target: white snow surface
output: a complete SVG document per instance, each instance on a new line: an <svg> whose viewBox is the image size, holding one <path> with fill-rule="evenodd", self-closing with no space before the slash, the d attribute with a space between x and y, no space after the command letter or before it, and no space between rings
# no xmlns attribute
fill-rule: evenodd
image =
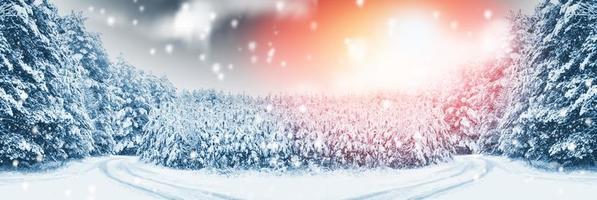
<svg viewBox="0 0 597 200"><path fill-rule="evenodd" d="M312 173L240 171L229 173L225 175L208 170L193 171L164 168L141 162L137 157L128 157L118 156L91 158L70 163L66 166L55 170L33 173L11 172L0 172L0 193L3 199L182 199L591 199L597 196L597 172L591 171L549 172L532 168L521 162L499 157L473 155L456 157L452 162L416 169L399 170L389 169L359 170L342 170Z"/></svg>

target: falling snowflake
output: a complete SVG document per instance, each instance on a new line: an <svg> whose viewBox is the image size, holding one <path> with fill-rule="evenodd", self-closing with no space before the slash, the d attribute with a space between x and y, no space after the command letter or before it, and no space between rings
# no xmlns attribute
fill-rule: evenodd
<svg viewBox="0 0 597 200"><path fill-rule="evenodd" d="M389 109L391 106L391 102L388 100L383 100L382 103L382 107L385 109Z"/></svg>
<svg viewBox="0 0 597 200"><path fill-rule="evenodd" d="M275 5L275 7L278 12L282 12L285 8L285 2L283 1L277 1Z"/></svg>
<svg viewBox="0 0 597 200"><path fill-rule="evenodd" d="M137 19L133 19L132 21L132 25L135 26L139 25L138 24L138 20Z"/></svg>
<svg viewBox="0 0 597 200"><path fill-rule="evenodd" d="M150 48L149 53L149 54L153 56L154 55L156 54L156 49L154 48Z"/></svg>
<svg viewBox="0 0 597 200"><path fill-rule="evenodd" d="M17 160L13 160L12 162L12 166L16 168L17 166L18 168L19 162L18 160Z"/></svg>
<svg viewBox="0 0 597 200"><path fill-rule="evenodd" d="M108 26L114 26L116 22L116 19L114 17L110 16L111 17L108 17L106 22Z"/></svg>
<svg viewBox="0 0 597 200"><path fill-rule="evenodd" d="M251 51L255 51L257 47L257 43L254 41L250 41L247 46L250 52Z"/></svg>
<svg viewBox="0 0 597 200"><path fill-rule="evenodd" d="M36 161L38 162L42 162L44 157L42 156L44 155L38 154L36 157Z"/></svg>
<svg viewBox="0 0 597 200"><path fill-rule="evenodd" d="M231 20L230 25L233 29L236 29L238 27L239 23L240 22L236 19L232 19L234 20Z"/></svg>
<svg viewBox="0 0 597 200"><path fill-rule="evenodd" d="M365 0L356 0L356 5L360 8L362 8L364 6L365 2Z"/></svg>
<svg viewBox="0 0 597 200"><path fill-rule="evenodd" d="M319 25L318 26L318 22L314 21L312 21L309 26L309 27L311 31L315 31L317 30Z"/></svg>
<svg viewBox="0 0 597 200"><path fill-rule="evenodd" d="M305 105L301 105L300 107L299 105L299 112L303 113L307 112L307 107Z"/></svg>
<svg viewBox="0 0 597 200"><path fill-rule="evenodd" d="M196 151L192 151L190 154L190 158L193 160L197 158L198 157L198 153Z"/></svg>
<svg viewBox="0 0 597 200"><path fill-rule="evenodd" d="M267 112L271 112L273 108L274 107L270 104L269 103L266 107Z"/></svg>
<svg viewBox="0 0 597 200"><path fill-rule="evenodd" d="M493 16L493 12L490 10L486 10L485 9L484 14L485 19L490 20Z"/></svg>
<svg viewBox="0 0 597 200"><path fill-rule="evenodd" d="M174 46L171 44L167 44L164 49L166 53L171 54L172 54L174 50Z"/></svg>
<svg viewBox="0 0 597 200"><path fill-rule="evenodd" d="M202 61L206 61L206 57L207 58L205 54L200 54L199 56L199 60Z"/></svg>
<svg viewBox="0 0 597 200"><path fill-rule="evenodd" d="M569 151L575 151L577 146L575 143L568 143L567 148Z"/></svg>
<svg viewBox="0 0 597 200"><path fill-rule="evenodd" d="M217 17L217 13L215 12L211 12L209 16L209 17L211 21L215 21Z"/></svg>
<svg viewBox="0 0 597 200"><path fill-rule="evenodd" d="M217 73L219 73L221 68L220 64L218 63L214 63L212 66L212 72Z"/></svg>
<svg viewBox="0 0 597 200"><path fill-rule="evenodd" d="M219 81L223 81L225 78L225 74L221 73L220 72L217 76L217 78Z"/></svg>

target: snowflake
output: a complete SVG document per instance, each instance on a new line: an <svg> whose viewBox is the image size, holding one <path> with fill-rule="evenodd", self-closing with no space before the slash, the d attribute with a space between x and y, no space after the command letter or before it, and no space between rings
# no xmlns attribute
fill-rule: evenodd
<svg viewBox="0 0 597 200"><path fill-rule="evenodd" d="M299 112L303 113L307 112L307 107L305 105L301 105L300 107L299 105Z"/></svg>
<svg viewBox="0 0 597 200"><path fill-rule="evenodd" d="M145 7L142 5L138 7L139 12L144 12L145 11Z"/></svg>
<svg viewBox="0 0 597 200"><path fill-rule="evenodd" d="M567 148L569 151L575 151L577 146L575 143L568 143Z"/></svg>
<svg viewBox="0 0 597 200"><path fill-rule="evenodd" d="M211 21L215 21L217 17L217 13L215 12L211 12L209 16L209 17Z"/></svg>
<svg viewBox="0 0 597 200"><path fill-rule="evenodd" d="M89 6L88 9L89 12L94 12L95 11L95 7L93 6Z"/></svg>
<svg viewBox="0 0 597 200"><path fill-rule="evenodd" d="M257 43L254 41L250 41L247 46L250 52L251 51L255 51L257 47Z"/></svg>
<svg viewBox="0 0 597 200"><path fill-rule="evenodd" d="M44 157L42 156L44 155L38 154L36 157L36 161L38 162L42 162Z"/></svg>
<svg viewBox="0 0 597 200"><path fill-rule="evenodd" d="M196 151L192 151L190 154L190 158L193 160L197 158L198 157L198 153Z"/></svg>
<svg viewBox="0 0 597 200"><path fill-rule="evenodd" d="M282 67L286 67L287 66L287 62L285 61L281 61L280 66Z"/></svg>
<svg viewBox="0 0 597 200"><path fill-rule="evenodd" d="M273 110L273 106L270 104L269 103L266 107L266 110L269 112Z"/></svg>
<svg viewBox="0 0 597 200"><path fill-rule="evenodd" d="M225 74L221 73L220 72L217 76L217 78L219 81L223 81L225 78Z"/></svg>
<svg viewBox="0 0 597 200"><path fill-rule="evenodd" d="M133 19L132 21L132 25L135 26L139 25L138 24L138 20L137 19Z"/></svg>
<svg viewBox="0 0 597 200"><path fill-rule="evenodd" d="M150 48L149 53L149 54L153 56L154 55L155 55L157 51L156 50L155 48Z"/></svg>
<svg viewBox="0 0 597 200"><path fill-rule="evenodd" d="M16 168L17 166L18 168L19 162L18 160L17 160L13 160L12 162L12 166Z"/></svg>
<svg viewBox="0 0 597 200"><path fill-rule="evenodd" d="M276 50L275 48L270 48L267 55L269 58L274 57Z"/></svg>
<svg viewBox="0 0 597 200"><path fill-rule="evenodd" d="M226 67L230 70L233 70L234 69L234 65L232 64L230 64Z"/></svg>
<svg viewBox="0 0 597 200"><path fill-rule="evenodd" d="M277 1L275 5L275 7L278 12L282 12L285 8L285 6L286 6L284 1Z"/></svg>
<svg viewBox="0 0 597 200"><path fill-rule="evenodd" d="M490 10L485 10L484 13L484 18L488 20L490 20L493 16L493 12Z"/></svg>
<svg viewBox="0 0 597 200"><path fill-rule="evenodd" d="M113 26L115 25L116 21L116 20L113 16L109 16L106 21L107 25L112 27Z"/></svg>
<svg viewBox="0 0 597 200"><path fill-rule="evenodd" d="M389 109L391 106L391 102L388 100L383 100L382 103L382 107L385 109Z"/></svg>
<svg viewBox="0 0 597 200"><path fill-rule="evenodd" d="M311 31L316 31L318 28L318 22L314 21L311 22L309 27Z"/></svg>
<svg viewBox="0 0 597 200"><path fill-rule="evenodd" d="M185 10L186 11L190 9L190 4L185 2L185 4L184 2L181 6L182 10Z"/></svg>
<svg viewBox="0 0 597 200"><path fill-rule="evenodd" d="M164 49L166 53L171 54L172 54L174 50L174 46L171 44L167 44Z"/></svg>
<svg viewBox="0 0 597 200"><path fill-rule="evenodd" d="M232 19L234 20L231 20L230 25L233 29L236 29L238 27L239 23L240 22L236 19Z"/></svg>
<svg viewBox="0 0 597 200"><path fill-rule="evenodd" d="M203 54L203 53L199 55L199 60L202 61L206 61L206 57L207 58L205 54Z"/></svg>
<svg viewBox="0 0 597 200"><path fill-rule="evenodd" d="M364 6L365 2L365 0L356 0L356 5L360 8L362 8Z"/></svg>
<svg viewBox="0 0 597 200"><path fill-rule="evenodd" d="M218 63L214 63L212 66L212 72L217 73L219 73L221 68L220 64Z"/></svg>
<svg viewBox="0 0 597 200"><path fill-rule="evenodd" d="M520 145L519 144L519 141L515 139L513 141L512 139L512 144L516 146Z"/></svg>

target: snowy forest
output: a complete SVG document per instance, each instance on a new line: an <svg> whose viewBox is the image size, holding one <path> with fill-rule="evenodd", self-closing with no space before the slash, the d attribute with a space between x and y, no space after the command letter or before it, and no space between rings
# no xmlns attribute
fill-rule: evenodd
<svg viewBox="0 0 597 200"><path fill-rule="evenodd" d="M507 55L470 63L473 68L463 68L452 88L443 87L417 94L395 91L380 91L363 94L339 95L317 94L278 94L262 95L235 94L210 89L189 91L179 90L165 78L138 70L123 58L112 59L103 47L100 35L88 31L84 25L85 18L79 13L61 16L50 1L18 0L2 0L0 4L0 166L9 170L33 168L48 163L55 163L103 155L137 155L145 162L180 169L265 169L270 170L376 168L411 168L449 161L454 155L473 154L501 155L526 161L536 166L561 167L593 167L597 165L597 87L594 82L597 75L597 3L593 0L543 0L532 15L510 12L508 19L511 23L509 41L515 45Z"/></svg>

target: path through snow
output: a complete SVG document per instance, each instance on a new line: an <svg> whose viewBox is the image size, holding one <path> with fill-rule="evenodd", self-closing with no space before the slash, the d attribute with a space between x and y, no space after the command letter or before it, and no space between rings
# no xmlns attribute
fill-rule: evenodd
<svg viewBox="0 0 597 200"><path fill-rule="evenodd" d="M400 170L378 170L362 171L340 170L332 172L309 174L289 174L283 175L264 172L244 171L226 175L216 174L205 170L195 171L170 169L142 163L135 157L114 156L110 157L91 158L69 164L65 167L53 171L25 174L13 172L0 172L0 193L3 199L112 199L116 198L121 199L590 199L597 196L597 172L579 171L566 173L546 172L528 167L520 162L511 161L505 158L472 155L456 157L453 162L418 169Z"/></svg>

